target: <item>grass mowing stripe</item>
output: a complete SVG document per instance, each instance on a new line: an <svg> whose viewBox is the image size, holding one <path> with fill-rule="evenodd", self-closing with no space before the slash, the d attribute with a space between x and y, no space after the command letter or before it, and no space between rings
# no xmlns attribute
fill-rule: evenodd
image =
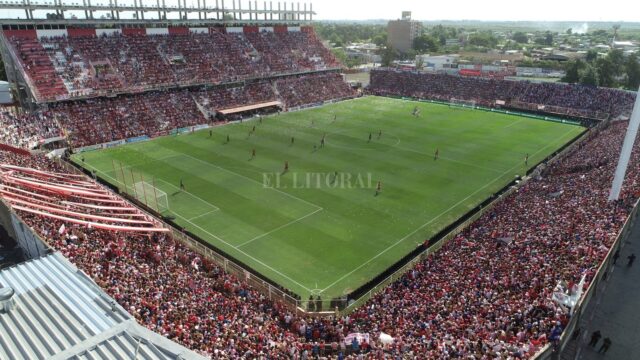
<svg viewBox="0 0 640 360"><path fill-rule="evenodd" d="M166 137L85 154L88 163L108 175L114 159L147 178L156 178L156 186L169 194L183 177L188 190L203 202L185 193L169 198L171 210L178 214L176 222L273 280L304 297L313 288L326 299L341 295L362 285L512 180L512 176L526 171L525 154L530 153L530 165L538 162L563 144L558 134L579 134L581 127L475 110L456 111L445 106L375 97L367 97L301 111L265 117L262 122L252 121L222 126L199 132ZM353 177L359 174L371 174L371 185L347 187L308 184L303 181L305 174L333 175L334 171ZM282 178L280 187L263 187L263 174L280 174L286 159L292 167ZM313 153L325 133L329 134L324 148ZM382 194L375 196L375 185L379 179L384 183ZM421 118L410 116L415 105L421 109ZM432 152L440 148L440 160L432 161ZM209 214L213 208L204 202L216 205L220 210ZM252 159L249 154L255 148L258 155ZM162 163L153 159L168 159Z"/></svg>
<svg viewBox="0 0 640 360"><path fill-rule="evenodd" d="M320 291L322 293L352 274L369 263L385 253L389 250L405 240L426 226L432 223L443 215L452 210L476 194L514 170L522 164L520 162L513 167L505 171L493 180L458 202L437 216L399 240L383 251L359 266L350 272L342 276L325 288ZM539 150L531 156L533 157L551 145L556 143L552 142ZM558 141L571 133L571 129L560 136L556 141Z"/></svg>

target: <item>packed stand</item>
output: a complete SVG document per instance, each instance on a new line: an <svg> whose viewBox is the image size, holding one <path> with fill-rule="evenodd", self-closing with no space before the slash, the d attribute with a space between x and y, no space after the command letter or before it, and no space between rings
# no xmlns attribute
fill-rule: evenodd
<svg viewBox="0 0 640 360"><path fill-rule="evenodd" d="M365 353L367 358L380 358L383 353L412 358L529 357L546 344L557 340L568 320L567 310L550 299L558 283L576 284L584 274L587 278L586 287L603 259L639 195L638 146L634 151L621 201L607 202L607 194L628 122L616 122L603 130L593 130L586 141L506 198L451 241L349 316L327 319L300 318L265 297L164 234L119 233L65 223L66 231L60 231L63 222L19 211L28 224L90 276L145 326L185 345L215 358L293 357L342 352ZM65 171L44 158L20 156L0 151L0 162L58 172ZM371 343L344 343L344 337L355 332L371 334ZM391 335L395 343L384 346L375 340L382 331Z"/></svg>
<svg viewBox="0 0 640 360"><path fill-rule="evenodd" d="M616 119L621 116L629 118L635 99L635 93L616 89L554 83L533 83L526 81L514 81L429 73L423 73L385 69L372 71L369 89L372 93L382 95L396 95L444 101L449 101L453 99L476 101L481 106L496 107L496 100L504 101L506 105L531 110L560 113L564 115L599 118L599 114L607 114L610 119ZM535 107L529 108L530 103Z"/></svg>
<svg viewBox="0 0 640 360"><path fill-rule="evenodd" d="M209 89L204 88L194 93L195 97L199 104L205 107L211 112L221 110L236 108L251 105L276 101L277 99L273 86L270 82L260 82L238 87L222 88Z"/></svg>
<svg viewBox="0 0 640 360"><path fill-rule="evenodd" d="M151 35L124 35L117 33L111 35L63 37L42 37L38 39L30 39L11 36L9 41L15 50L27 73L33 80L40 100L53 100L65 97L92 96L126 92L136 92L168 86L224 83L282 74L339 67L339 63L312 31L243 33L227 33L222 29L210 29L209 33L198 33Z"/></svg>
<svg viewBox="0 0 640 360"><path fill-rule="evenodd" d="M66 131L68 140L73 147L80 147L147 135L151 137L164 134L173 129L203 124L206 120L193 99L190 90L173 90L130 95L124 95L112 98L99 98L82 101L57 103L52 106L52 111L56 116L61 125Z"/></svg>
<svg viewBox="0 0 640 360"><path fill-rule="evenodd" d="M80 147L146 135L152 137L165 134L172 129L204 124L218 111L276 101L280 101L290 107L314 104L329 100L352 97L356 94L342 79L341 75L333 73L317 74L281 79L274 82L263 81L236 87L200 88L149 92L108 98L98 98L81 101L55 103L50 106L50 112L59 122L65 131L70 144L75 147Z"/></svg>
<svg viewBox="0 0 640 360"><path fill-rule="evenodd" d="M285 104L289 108L320 103L330 100L339 99L343 99L356 96L356 92L342 79L342 75L337 73L328 73L326 74L314 74L287 78L276 81L276 87L280 97Z"/></svg>
<svg viewBox="0 0 640 360"><path fill-rule="evenodd" d="M42 140L63 136L53 116L50 116L45 113L31 114L18 114L0 109L0 143L27 149L33 148L40 144Z"/></svg>
<svg viewBox="0 0 640 360"><path fill-rule="evenodd" d="M11 37L9 40L14 48L19 61L28 79L30 79L30 84L37 97L44 99L55 99L66 96L68 92L62 80L55 71L52 61L43 45L36 39Z"/></svg>

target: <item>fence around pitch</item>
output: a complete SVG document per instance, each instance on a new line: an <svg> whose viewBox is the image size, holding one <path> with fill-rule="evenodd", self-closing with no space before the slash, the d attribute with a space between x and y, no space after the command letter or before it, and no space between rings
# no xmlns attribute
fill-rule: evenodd
<svg viewBox="0 0 640 360"><path fill-rule="evenodd" d="M425 249L413 259L374 286L362 296L357 299L351 301L345 309L340 312L342 314L347 314L353 311L371 298L378 292L398 279L417 264L438 250L459 233L487 212L504 199L509 196L521 186L525 184L530 178L528 177L518 186L513 186L508 190L503 193L488 205L481 210L472 215L465 221L453 229L434 244ZM572 143L567 146L550 159L547 163L548 166L562 158L577 145L589 137L589 132L585 132ZM539 165L528 172L532 175L542 170ZM594 129L601 129L607 126L609 122L603 122ZM419 100L419 101L442 104L449 104L432 100ZM558 121L554 119L550 121Z"/></svg>
<svg viewBox="0 0 640 360"><path fill-rule="evenodd" d="M113 184L109 185L108 181L100 179L102 184L112 190L117 189L121 197L123 194L130 204L149 216L154 218L165 228L169 229L174 239L180 242L191 249L198 254L210 260L227 272L234 275L239 279L244 281L258 291L271 300L278 300L285 305L291 310L297 312L304 312L301 301L293 297L281 289L260 278L222 254L181 232L177 229L166 222L160 219L157 215L150 213L143 203L132 201L132 195L122 189L122 184ZM78 168L79 165L60 160L58 163L70 172L84 175L88 175L85 171Z"/></svg>
<svg viewBox="0 0 640 360"><path fill-rule="evenodd" d="M498 197L457 226L432 245L425 249L398 269L372 287L361 296L346 303L348 298L334 299L325 299L321 301L322 309L330 310L318 314L320 315L339 314L348 314L367 301L378 292L399 278L418 263L439 249L450 240L502 200L517 190L518 186L512 186ZM244 267L234 262L224 255L183 233L162 220L161 224L172 231L174 237L193 250L211 260L230 273L245 281L270 299L279 300L296 312L304 312L311 313L314 311L307 311L309 302L304 299L296 299L285 291L254 274ZM549 159L548 163L552 163L561 158L579 142L583 141L588 135L586 131L574 141ZM67 167L76 172L81 170L66 162L60 161ZM144 207L136 205L140 209L154 218L159 218L149 213ZM536 166L531 172L540 171L540 166ZM605 126L608 122L602 122L596 128ZM529 180L526 176L520 186ZM558 121L559 119L550 119L544 118L545 120ZM425 101L439 103L430 99ZM341 304L337 309L336 304ZM478 110L487 110L478 108Z"/></svg>

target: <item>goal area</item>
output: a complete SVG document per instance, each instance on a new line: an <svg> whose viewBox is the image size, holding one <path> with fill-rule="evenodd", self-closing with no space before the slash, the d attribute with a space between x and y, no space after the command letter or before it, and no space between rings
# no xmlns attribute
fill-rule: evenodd
<svg viewBox="0 0 640 360"><path fill-rule="evenodd" d="M162 213L169 210L169 206L167 193L156 187L144 181L140 181L135 183L134 182L133 192L133 196L140 202L145 204L152 209L158 212L158 213Z"/></svg>
<svg viewBox="0 0 640 360"><path fill-rule="evenodd" d="M466 109L475 109L476 107L476 101L474 100L468 100L453 98L452 97L449 101L449 106L453 108Z"/></svg>

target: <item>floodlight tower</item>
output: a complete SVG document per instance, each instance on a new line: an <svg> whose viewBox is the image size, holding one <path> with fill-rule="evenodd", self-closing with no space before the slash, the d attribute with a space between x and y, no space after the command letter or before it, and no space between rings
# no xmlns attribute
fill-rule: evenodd
<svg viewBox="0 0 640 360"><path fill-rule="evenodd" d="M630 119L616 170L609 197L609 201L618 200L622 187L635 140L640 124L640 88L637 93L635 102Z"/></svg>

